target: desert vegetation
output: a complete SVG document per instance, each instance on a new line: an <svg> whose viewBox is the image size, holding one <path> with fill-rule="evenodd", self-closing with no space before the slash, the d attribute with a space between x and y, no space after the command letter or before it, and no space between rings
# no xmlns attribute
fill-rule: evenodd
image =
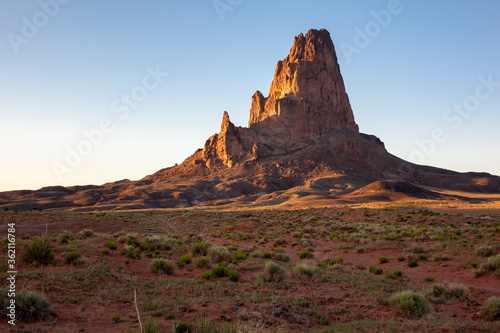
<svg viewBox="0 0 500 333"><path fill-rule="evenodd" d="M77 317L80 332L139 332L139 323L134 305L134 288L144 332L324 332L425 330L430 331L494 332L499 322L499 221L499 216L477 216L451 215L423 210L381 209L325 209L236 212L179 211L98 213L38 212L1 212L2 222L15 222L18 227L19 272L18 277L20 313L19 320L24 330L51 332L70 330ZM0 276L6 278L6 256L1 259ZM0 305L7 301L5 289L0 291ZM0 244L5 249L7 244L4 238ZM57 325L46 325L56 319Z"/></svg>

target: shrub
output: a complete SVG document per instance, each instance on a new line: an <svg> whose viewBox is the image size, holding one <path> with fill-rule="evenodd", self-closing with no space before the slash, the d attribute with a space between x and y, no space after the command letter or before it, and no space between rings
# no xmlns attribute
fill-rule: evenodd
<svg viewBox="0 0 500 333"><path fill-rule="evenodd" d="M480 311L481 316L487 320L491 321L498 320L500 319L500 297L496 297L495 296L488 298L486 302L481 306Z"/></svg>
<svg viewBox="0 0 500 333"><path fill-rule="evenodd" d="M427 256L424 254L421 253L417 255L417 258L420 260L427 261Z"/></svg>
<svg viewBox="0 0 500 333"><path fill-rule="evenodd" d="M139 247L140 250L143 251L154 251L156 248L155 244L150 242L140 242Z"/></svg>
<svg viewBox="0 0 500 333"><path fill-rule="evenodd" d="M32 322L39 321L52 314L51 305L50 301L45 296L31 291L25 292L17 292L15 297L16 305L16 319L25 322ZM8 313L7 306L9 306L11 298L8 295L7 290L0 290L0 314L5 318Z"/></svg>
<svg viewBox="0 0 500 333"><path fill-rule="evenodd" d="M229 280L234 282L238 282L240 279L239 273L235 270L229 270L227 274L229 278Z"/></svg>
<svg viewBox="0 0 500 333"><path fill-rule="evenodd" d="M271 261L270 261L265 264L264 270L267 275L267 280L271 282L282 282L285 276L285 269L281 266L278 264Z"/></svg>
<svg viewBox="0 0 500 333"><path fill-rule="evenodd" d="M419 245L415 244L411 244L406 250L407 252L415 254L421 253L425 253L425 251L423 247Z"/></svg>
<svg viewBox="0 0 500 333"><path fill-rule="evenodd" d="M460 284L450 284L447 291L447 295L453 298L463 298L468 296L469 294L469 289L467 286Z"/></svg>
<svg viewBox="0 0 500 333"><path fill-rule="evenodd" d="M303 251L299 254L299 258L304 259L314 258L313 257L313 255L310 250L307 249Z"/></svg>
<svg viewBox="0 0 500 333"><path fill-rule="evenodd" d="M262 257L268 259L272 258L272 253L268 251L263 251L262 253Z"/></svg>
<svg viewBox="0 0 500 333"><path fill-rule="evenodd" d="M66 263L68 264L77 266L82 264L82 260L83 261L81 253L75 250L71 250L73 251L70 251L66 254L65 259Z"/></svg>
<svg viewBox="0 0 500 333"><path fill-rule="evenodd" d="M476 249L476 253L478 256L485 257L489 257L496 253L495 252L494 249L488 246L481 246Z"/></svg>
<svg viewBox="0 0 500 333"><path fill-rule="evenodd" d="M500 254L496 254L498 255L488 258L486 262L482 263L479 270L475 272L476 276L480 276L485 274L489 272L493 272L496 275L500 275Z"/></svg>
<svg viewBox="0 0 500 333"><path fill-rule="evenodd" d="M369 272L373 273L374 274L379 275L383 273L383 269L381 268L376 268L373 266L369 266Z"/></svg>
<svg viewBox="0 0 500 333"><path fill-rule="evenodd" d="M197 314L195 319L194 330L195 332L202 333L210 333L221 332L221 330L217 328L217 326L215 322L209 319L208 315L204 312L200 312L202 313ZM232 333L233 331L226 330L222 330L222 332L228 333Z"/></svg>
<svg viewBox="0 0 500 333"><path fill-rule="evenodd" d="M214 247L216 246L209 248L209 253L208 253L211 259L216 262L223 262L223 261L227 262L231 262L233 258L232 254L229 251L226 247Z"/></svg>
<svg viewBox="0 0 500 333"><path fill-rule="evenodd" d="M78 232L77 237L78 238L83 239L94 236L95 233L94 232L92 229L85 229Z"/></svg>
<svg viewBox="0 0 500 333"><path fill-rule="evenodd" d="M24 263L28 264L47 264L54 260L54 256L52 252L52 247L50 239L47 237L42 237L38 238L34 238L31 242L24 245L24 248L21 254L21 259Z"/></svg>
<svg viewBox="0 0 500 333"><path fill-rule="evenodd" d="M382 256L380 257L379 258L379 263L381 264L388 263L389 261L388 257Z"/></svg>
<svg viewBox="0 0 500 333"><path fill-rule="evenodd" d="M248 255L247 253L240 251L238 251L234 253L234 259L238 261L242 261L247 259Z"/></svg>
<svg viewBox="0 0 500 333"><path fill-rule="evenodd" d="M151 264L151 271L155 274L159 274L157 273L172 275L174 274L174 267L173 263L167 260L163 259L155 259Z"/></svg>
<svg viewBox="0 0 500 333"><path fill-rule="evenodd" d="M430 288L430 292L433 296L437 297L441 297L446 296L447 292L447 291L446 287L442 284L438 283L434 283Z"/></svg>
<svg viewBox="0 0 500 333"><path fill-rule="evenodd" d="M195 260L195 265L198 267L206 267L210 266L211 262L210 258L206 257L200 257Z"/></svg>
<svg viewBox="0 0 500 333"><path fill-rule="evenodd" d="M211 246L212 245L204 241L201 241L199 242L193 246L192 250L192 254L196 256L199 255L203 256L207 256L210 248Z"/></svg>
<svg viewBox="0 0 500 333"><path fill-rule="evenodd" d="M208 281L214 280L212 279L214 278L210 271L206 272L205 271L202 275L202 278Z"/></svg>
<svg viewBox="0 0 500 333"><path fill-rule="evenodd" d="M408 260L407 266L411 268L419 266L418 265L418 260L416 259L412 259Z"/></svg>
<svg viewBox="0 0 500 333"><path fill-rule="evenodd" d="M144 329L143 332L146 333L161 333L162 331L162 325L153 319L154 318L149 317L146 321L144 325ZM183 332L187 332L189 331L185 331Z"/></svg>
<svg viewBox="0 0 500 333"><path fill-rule="evenodd" d="M136 233L127 233L126 235L120 238L120 241L123 242L128 245L136 247L140 245L139 244L140 235Z"/></svg>
<svg viewBox="0 0 500 333"><path fill-rule="evenodd" d="M432 277L425 277L424 280L426 282L433 282L436 280Z"/></svg>
<svg viewBox="0 0 500 333"><path fill-rule="evenodd" d="M398 313L407 318L419 318L428 313L429 309L428 303L422 295L411 291L403 291L391 297L389 301L390 305L395 308Z"/></svg>
<svg viewBox="0 0 500 333"><path fill-rule="evenodd" d="M290 257L287 255L283 253L279 253L275 254L274 258L279 261L285 262L289 262L290 261Z"/></svg>
<svg viewBox="0 0 500 333"><path fill-rule="evenodd" d="M358 253L364 253L365 251L365 249L363 248L357 248L356 251Z"/></svg>
<svg viewBox="0 0 500 333"><path fill-rule="evenodd" d="M220 277L224 277L228 276L228 273L229 271L226 267L222 266L219 265L219 266L214 267L211 271L212 276L216 278Z"/></svg>
<svg viewBox="0 0 500 333"><path fill-rule="evenodd" d="M401 262L405 260L405 256L401 255L402 256L398 256L397 259L400 263Z"/></svg>
<svg viewBox="0 0 500 333"><path fill-rule="evenodd" d="M188 333L193 332L194 327L195 326L189 323L181 322L174 326L174 332L177 333Z"/></svg>
<svg viewBox="0 0 500 333"><path fill-rule="evenodd" d="M263 253L260 251L255 251L251 253L251 256L254 258L263 258Z"/></svg>
<svg viewBox="0 0 500 333"><path fill-rule="evenodd" d="M116 250L117 248L116 244L115 243L115 242L108 240L106 244L106 247L111 250Z"/></svg>
<svg viewBox="0 0 500 333"><path fill-rule="evenodd" d="M177 265L180 267L183 267L191 263L192 261L192 259L190 255L188 254L184 254L186 255L181 255L180 259L177 261Z"/></svg>
<svg viewBox="0 0 500 333"><path fill-rule="evenodd" d="M316 272L317 271L315 267L310 266L306 264L301 264L296 267L296 271L301 274L310 277L312 277Z"/></svg>
<svg viewBox="0 0 500 333"><path fill-rule="evenodd" d="M118 313L114 313L112 316L112 320L114 323L118 323L121 322L121 317Z"/></svg>

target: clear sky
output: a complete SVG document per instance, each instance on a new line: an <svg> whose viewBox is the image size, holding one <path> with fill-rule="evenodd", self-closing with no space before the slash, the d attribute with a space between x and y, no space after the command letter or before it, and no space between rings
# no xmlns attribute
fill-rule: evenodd
<svg viewBox="0 0 500 333"><path fill-rule="evenodd" d="M459 171L484 171L500 175L500 2L495 0L385 0L381 1L299 0L276 1L260 0L172 0L168 1L96 0L1 0L0 9L0 190L35 189L51 185L101 184L125 178L135 180L182 161L203 145L207 138L220 130L223 111L227 110L236 126L247 126L251 95L258 89L267 94L277 61L288 55L294 36L313 28L324 28L331 32L359 131L380 136L389 152L407 160Z"/></svg>

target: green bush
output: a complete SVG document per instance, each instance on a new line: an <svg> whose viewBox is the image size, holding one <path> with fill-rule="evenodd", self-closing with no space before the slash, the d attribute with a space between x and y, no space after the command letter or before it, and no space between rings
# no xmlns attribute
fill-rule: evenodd
<svg viewBox="0 0 500 333"><path fill-rule="evenodd" d="M150 269L151 267L151 271L155 274L159 274L159 273L163 274L172 275L174 274L174 267L173 263L167 260L163 259L155 259L151 264Z"/></svg>
<svg viewBox="0 0 500 333"><path fill-rule="evenodd" d="M234 282L238 282L240 279L239 273L235 270L229 270L227 274L228 274L229 280Z"/></svg>
<svg viewBox="0 0 500 333"><path fill-rule="evenodd" d="M65 259L66 263L71 265L78 266L83 264L84 263L81 253L75 250L71 250L73 251L70 251L66 254Z"/></svg>
<svg viewBox="0 0 500 333"><path fill-rule="evenodd" d="M192 261L192 259L190 255L188 254L184 254L186 255L181 255L180 259L177 261L177 265L180 267L183 267L191 263Z"/></svg>
<svg viewBox="0 0 500 333"><path fill-rule="evenodd" d="M154 251L156 248L155 244L150 242L140 242L139 245L139 249L142 251Z"/></svg>
<svg viewBox="0 0 500 333"><path fill-rule="evenodd" d="M382 256L380 257L379 258L379 263L381 264L388 263L389 261L388 257Z"/></svg>
<svg viewBox="0 0 500 333"><path fill-rule="evenodd" d="M247 253L240 251L238 251L234 253L234 259L238 261L242 261L247 259L248 255Z"/></svg>
<svg viewBox="0 0 500 333"><path fill-rule="evenodd" d="M416 259L409 259L407 265L407 266L411 268L419 266L418 265L418 260Z"/></svg>
<svg viewBox="0 0 500 333"><path fill-rule="evenodd" d="M270 261L265 264L264 270L267 275L267 281L274 282L279 282L283 281L284 278L286 273L284 268L281 266L271 261Z"/></svg>
<svg viewBox="0 0 500 333"><path fill-rule="evenodd" d="M480 315L487 320L492 321L496 320L500 320L500 297L496 297L495 296L488 298L486 302L481 306L480 311Z"/></svg>
<svg viewBox="0 0 500 333"><path fill-rule="evenodd" d="M379 275L383 273L383 269L381 268L377 268L373 266L369 266L369 272L373 273L374 274Z"/></svg>
<svg viewBox="0 0 500 333"><path fill-rule="evenodd" d="M174 326L174 332L177 333L189 333L193 332L194 327L195 326L189 323L181 322Z"/></svg>
<svg viewBox="0 0 500 333"><path fill-rule="evenodd" d="M200 257L195 260L195 265L198 267L206 267L210 266L211 262L210 258L206 257Z"/></svg>
<svg viewBox="0 0 500 333"><path fill-rule="evenodd" d="M226 267L222 266L215 266L211 271L212 276L216 278L220 277L224 277L228 276L228 270Z"/></svg>
<svg viewBox="0 0 500 333"><path fill-rule="evenodd" d="M429 306L425 298L420 294L416 293L412 291L404 291L395 295L390 298L389 303L392 307L394 307L399 314L407 318L419 318L428 313L429 311Z"/></svg>
<svg viewBox="0 0 500 333"><path fill-rule="evenodd" d="M449 297L456 298L466 298L469 294L469 288L466 286L462 284L450 284L447 289L447 294Z"/></svg>
<svg viewBox="0 0 500 333"><path fill-rule="evenodd" d="M115 243L115 242L108 240L106 243L106 247L111 250L116 250L117 248L116 244Z"/></svg>
<svg viewBox="0 0 500 333"><path fill-rule="evenodd" d="M435 297L442 297L446 296L447 292L447 290L446 286L440 283L435 283L431 285L430 289L430 293Z"/></svg>
<svg viewBox="0 0 500 333"><path fill-rule="evenodd" d="M121 321L121 317L118 313L114 313L112 316L112 319L113 323L120 323Z"/></svg>
<svg viewBox="0 0 500 333"><path fill-rule="evenodd" d="M54 260L54 256L52 252L52 248L51 241L48 237L41 237L37 238L34 238L31 242L24 245L24 248L21 254L21 259L24 263L28 264L38 264L42 265L50 263Z"/></svg>
<svg viewBox="0 0 500 333"><path fill-rule="evenodd" d="M201 241L199 242L193 246L192 250L192 254L195 256L201 255L202 256L207 256L211 247L211 244L208 243L204 241Z"/></svg>
<svg viewBox="0 0 500 333"><path fill-rule="evenodd" d="M51 305L50 301L45 296L31 291L25 292L17 292L15 297L16 303L16 319L23 322L34 322L42 320L52 314ZM2 318L6 318L9 311L7 308L10 304L11 299L8 294L7 290L0 290L0 314L2 314Z"/></svg>
<svg viewBox="0 0 500 333"><path fill-rule="evenodd" d="M208 253L211 259L215 262L232 262L233 258L233 256L226 247L215 247L215 246L210 248Z"/></svg>
<svg viewBox="0 0 500 333"><path fill-rule="evenodd" d="M314 267L310 266L306 264L301 264L296 267L296 271L300 274L305 275L309 277L312 277L317 271L318 270Z"/></svg>
<svg viewBox="0 0 500 333"><path fill-rule="evenodd" d="M269 259L272 258L272 253L268 251L263 251L262 254L263 258Z"/></svg>
<svg viewBox="0 0 500 333"><path fill-rule="evenodd" d="M407 252L415 254L421 253L425 253L425 251L423 247L419 245L415 244L411 244L406 250Z"/></svg>
<svg viewBox="0 0 500 333"><path fill-rule="evenodd" d="M476 253L478 256L485 257L489 257L496 253L495 252L493 248L488 246L481 246L476 249Z"/></svg>
<svg viewBox="0 0 500 333"><path fill-rule="evenodd" d="M486 262L482 263L479 270L475 272L475 276L480 276L485 274L489 272L493 272L494 275L499 276L500 276L500 254L498 254L494 256L487 259Z"/></svg>
<svg viewBox="0 0 500 333"><path fill-rule="evenodd" d="M78 232L77 237L77 238L81 239L85 239L91 237L95 235L94 231L91 229L85 229Z"/></svg>
<svg viewBox="0 0 500 333"><path fill-rule="evenodd" d="M276 255L275 253L274 259L280 261L284 262L288 262L290 261L290 257L287 255L283 253L277 253Z"/></svg>
<svg viewBox="0 0 500 333"><path fill-rule="evenodd" d="M299 254L299 258L304 259L314 258L313 257L313 255L310 250L306 249Z"/></svg>

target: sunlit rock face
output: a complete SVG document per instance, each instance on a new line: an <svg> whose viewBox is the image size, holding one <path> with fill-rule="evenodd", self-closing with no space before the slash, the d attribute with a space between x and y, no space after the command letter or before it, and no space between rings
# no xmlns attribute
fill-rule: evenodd
<svg viewBox="0 0 500 333"><path fill-rule="evenodd" d="M306 35L301 34L295 37L293 45L288 56L277 64L273 80L267 98L259 90L253 95L248 126L260 134L270 136L275 140L280 142L299 141L304 138L310 138L314 139L328 134L333 130L345 128L358 132L358 127L354 120L353 114L340 71L334 46L328 30L309 30Z"/></svg>
<svg viewBox="0 0 500 333"><path fill-rule="evenodd" d="M228 112L224 113L221 132L209 138L205 144L202 155L204 164L208 166L224 165L231 167L244 160L277 154L282 154L284 145L288 148L313 143L322 138L328 137L336 151L342 154L348 154L360 158L362 154L358 127L355 121L337 61L336 52L328 30L310 30L305 36L301 34L295 37L293 45L288 56L282 61L278 62L268 97L264 97L259 90L252 97L249 119L249 128L236 127L230 122Z"/></svg>

